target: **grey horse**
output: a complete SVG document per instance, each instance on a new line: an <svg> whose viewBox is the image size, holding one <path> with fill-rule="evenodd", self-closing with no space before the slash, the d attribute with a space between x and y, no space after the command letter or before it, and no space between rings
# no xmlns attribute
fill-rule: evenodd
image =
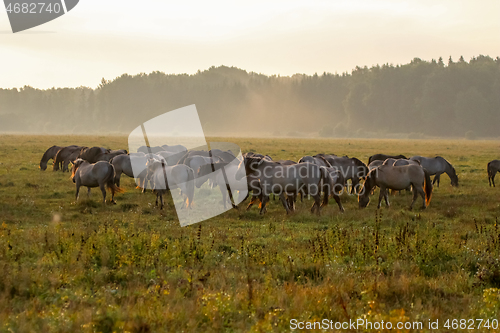
<svg viewBox="0 0 500 333"><path fill-rule="evenodd" d="M170 166L166 165L165 161L159 161L152 158L149 158L146 165L148 174L146 178L151 179L153 191L156 195L156 206L158 206L158 199L160 199L160 209L163 209L164 205L163 195L166 194L167 190L180 189L184 199L184 208L190 208L194 198L194 171L188 166L181 164Z"/></svg>
<svg viewBox="0 0 500 333"><path fill-rule="evenodd" d="M288 166L269 161L263 158L247 157L242 160L239 165L235 176L236 180L240 180L246 175L254 176L259 180L262 192L260 215L264 214L270 193L278 194L287 214L292 212L286 200L286 194L294 194L301 193L311 195L315 201L311 209L312 213L316 212L319 216L321 208L321 194L323 190L322 186L329 183L330 174L325 169L311 163L300 163Z"/></svg>
<svg viewBox="0 0 500 333"><path fill-rule="evenodd" d="M380 194L377 208L380 208L382 199L384 197L387 207L390 207L387 189L398 190L402 190L407 188L411 185L413 188L413 199L409 209L411 210L418 197L419 193L423 200L423 204L422 208L425 209L431 200L432 194L432 185L429 172L420 166L414 165L395 166L387 165L382 165L370 171L367 176L358 198L360 208L366 207L370 201L369 197L371 192L376 186L380 187Z"/></svg>
<svg viewBox="0 0 500 333"><path fill-rule="evenodd" d="M100 187L103 197L103 203L105 203L106 197L106 186L112 193L111 203L115 204L114 197L115 193L119 192L123 192L123 190L114 184L114 179L115 171L113 166L108 162L102 161L92 164L82 159L78 159L73 163L71 179L76 185L76 193L75 197L78 201L80 187L85 185L88 189L88 195L90 195L90 191L92 187Z"/></svg>
<svg viewBox="0 0 500 333"><path fill-rule="evenodd" d="M418 161L422 167L428 171L430 175L435 175L433 182L433 184L437 183L437 187L439 187L440 179L440 175L445 172L449 177L451 181L451 186L458 186L458 177L455 170L451 164L447 160L442 157L438 156L433 158L429 158L420 156L414 156L409 159L411 160Z"/></svg>

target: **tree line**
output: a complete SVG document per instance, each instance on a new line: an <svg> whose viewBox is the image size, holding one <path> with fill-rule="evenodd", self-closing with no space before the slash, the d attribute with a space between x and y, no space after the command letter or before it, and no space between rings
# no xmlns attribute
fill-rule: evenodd
<svg viewBox="0 0 500 333"><path fill-rule="evenodd" d="M149 74L123 75L112 80L102 80L98 87L37 89L27 86L17 89L0 89L0 131L57 134L128 133L142 123L160 114L191 104L196 104L206 135L298 136L313 135L327 137L351 137L382 136L397 133L446 137L470 135L484 137L498 137L500 120L500 57L493 58L481 55L466 61L462 57L455 62L450 56L446 64L442 59L427 61L416 58L404 65L383 64L371 67L356 67L351 73L314 75L270 76L224 66L210 68L192 75L182 74L167 74L157 71Z"/></svg>

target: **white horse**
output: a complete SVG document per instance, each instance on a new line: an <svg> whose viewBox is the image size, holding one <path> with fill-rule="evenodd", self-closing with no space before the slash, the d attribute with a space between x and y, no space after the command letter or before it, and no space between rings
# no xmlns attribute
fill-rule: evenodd
<svg viewBox="0 0 500 333"><path fill-rule="evenodd" d="M115 204L114 198L115 192L123 192L123 190L114 184L114 179L115 171L113 165L105 161L100 161L94 164L92 164L82 159L78 159L73 163L71 179L76 185L76 193L75 197L78 201L80 187L84 186L88 187L88 195L90 196L91 187L98 187L101 189L103 197L103 203L105 203L106 197L106 186L112 193L111 203Z"/></svg>
<svg viewBox="0 0 500 333"><path fill-rule="evenodd" d="M163 195L169 190L177 189L181 189L181 194L184 198L185 208L191 208L194 197L194 171L188 166L180 164L168 167L164 161L160 161L150 158L147 162L147 177L151 182L153 190L156 194L156 205L158 205L158 198L160 198L160 209L163 209L164 205Z"/></svg>

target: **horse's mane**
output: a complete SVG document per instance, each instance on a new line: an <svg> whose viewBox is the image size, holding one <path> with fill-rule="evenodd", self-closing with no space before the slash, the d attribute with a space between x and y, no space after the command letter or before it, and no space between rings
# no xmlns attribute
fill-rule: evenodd
<svg viewBox="0 0 500 333"><path fill-rule="evenodd" d="M50 159L46 156L48 156L49 152L53 149L57 147L56 145L51 146L53 147L48 148L42 157L41 162L46 162Z"/></svg>
<svg viewBox="0 0 500 333"><path fill-rule="evenodd" d="M82 163L87 161L80 158L77 158L73 163L72 169L72 173L70 177L72 180L74 177L76 172Z"/></svg>

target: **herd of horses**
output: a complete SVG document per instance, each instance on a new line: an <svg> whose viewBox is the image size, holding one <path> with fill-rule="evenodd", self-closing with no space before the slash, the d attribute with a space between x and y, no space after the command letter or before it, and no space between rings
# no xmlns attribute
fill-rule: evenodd
<svg viewBox="0 0 500 333"><path fill-rule="evenodd" d="M458 177L452 165L442 157L431 157L376 154L370 157L367 165L357 158L332 154L317 154L313 156L304 156L297 161L289 160L273 160L270 156L249 152L237 157L229 150L189 150L180 145L171 146L141 147L134 153L129 153L125 150L112 150L101 147L72 146L53 146L47 149L40 162L40 170L46 170L48 162L53 159L53 171L68 171L71 163L71 177L76 186L76 201L81 186L87 187L89 196L91 188L99 187L106 203L106 187L111 193L111 202L115 204L114 195L124 190L119 186L122 174L136 179L136 183L143 193L150 188L156 195L156 205L163 209L164 203L163 196L170 190L179 189L184 199L184 207L189 209L195 199L195 187L199 188L207 182L212 188L219 187L222 194L224 207L229 204L236 208L233 197L234 192L244 193L245 198L239 198L238 203L251 196L247 209L260 200L260 214L264 214L271 197L279 198L288 214L295 211L297 199L303 200L307 195L314 200L310 212L319 214L330 198L334 199L341 211L345 211L340 198L343 193L357 195L360 209L366 207L375 188L380 187L378 209L383 201L390 207L388 191L413 191L413 199L409 208L412 209L419 196L422 198L422 210L430 204L434 184L439 187L441 174L446 173L450 179L452 186L458 186ZM492 160L487 167L489 186L495 186L495 174L500 171L500 160Z"/></svg>

